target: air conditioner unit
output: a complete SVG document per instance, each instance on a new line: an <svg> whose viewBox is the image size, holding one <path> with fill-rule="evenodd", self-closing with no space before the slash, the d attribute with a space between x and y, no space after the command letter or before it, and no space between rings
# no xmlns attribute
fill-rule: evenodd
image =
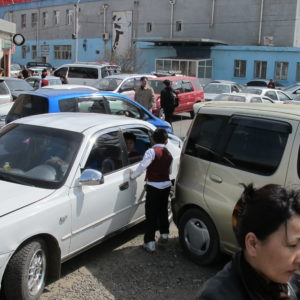
<svg viewBox="0 0 300 300"><path fill-rule="evenodd" d="M108 40L109 38L109 33L103 33L102 37L103 37L104 40Z"/></svg>

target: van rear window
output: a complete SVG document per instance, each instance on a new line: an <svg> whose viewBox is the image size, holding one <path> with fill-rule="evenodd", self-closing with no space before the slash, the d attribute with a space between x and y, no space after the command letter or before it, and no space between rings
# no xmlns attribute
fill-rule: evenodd
<svg viewBox="0 0 300 300"><path fill-rule="evenodd" d="M77 67L77 66L75 67L70 67L69 70L68 77L71 78L76 78L93 79L98 79L98 68L81 67Z"/></svg>

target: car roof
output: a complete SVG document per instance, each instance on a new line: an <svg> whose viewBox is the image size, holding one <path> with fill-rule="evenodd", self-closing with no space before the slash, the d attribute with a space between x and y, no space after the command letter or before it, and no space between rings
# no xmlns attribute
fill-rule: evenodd
<svg viewBox="0 0 300 300"><path fill-rule="evenodd" d="M32 78L35 79L42 79L41 76L35 75L36 76L31 76L25 79L25 80L28 79ZM60 80L59 77L53 76L46 76L45 79L56 79Z"/></svg>
<svg viewBox="0 0 300 300"><path fill-rule="evenodd" d="M165 76L165 77L149 78L149 82L151 80L157 80L162 81L167 80L174 81L188 79L198 79L197 77L185 76Z"/></svg>
<svg viewBox="0 0 300 300"><path fill-rule="evenodd" d="M124 73L120 74L111 75L104 77L104 79L109 78L124 79L134 77L142 77L144 76L150 78L156 78L156 76L155 75L147 74L129 74Z"/></svg>
<svg viewBox="0 0 300 300"><path fill-rule="evenodd" d="M299 106L294 104L288 104L290 105L282 104L277 104L275 103L271 105L268 103L253 103L235 102L211 101L213 102L197 103L194 106L194 111L200 112L207 111L211 111L211 112L215 111L215 113L219 112L223 113L227 111L232 114L233 113L237 113L240 115L256 115L261 117L264 116L288 118L298 120L300 120L300 113ZM196 109L200 107L200 110Z"/></svg>
<svg viewBox="0 0 300 300"><path fill-rule="evenodd" d="M81 133L91 128L97 127L97 130L105 129L106 128L124 125L146 125L154 130L155 126L149 123L144 121L126 117L122 116L118 116L106 114L92 113L81 113L67 112L65 113L55 113L36 115L30 116L16 120L12 123L28 124L33 125L47 127L66 130L67 127L69 131L72 131Z"/></svg>
<svg viewBox="0 0 300 300"><path fill-rule="evenodd" d="M238 92L240 93L224 93L220 94L220 96L223 95L236 96L240 96L248 98L253 97L262 97L262 96L257 94L251 93L242 93Z"/></svg>
<svg viewBox="0 0 300 300"><path fill-rule="evenodd" d="M258 89L265 91L281 91L282 93L282 90L271 88L266 87L262 86L247 86L245 89L245 90Z"/></svg>

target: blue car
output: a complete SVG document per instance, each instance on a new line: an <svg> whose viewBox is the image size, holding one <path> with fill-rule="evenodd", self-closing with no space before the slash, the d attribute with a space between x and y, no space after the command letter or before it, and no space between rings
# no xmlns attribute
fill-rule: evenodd
<svg viewBox="0 0 300 300"><path fill-rule="evenodd" d="M48 113L65 112L89 112L109 114L122 115L133 118L147 121L157 127L165 128L170 133L174 133L170 124L158 118L137 102L123 95L114 93L104 92L98 92L80 89L67 90L59 89L39 89L39 90L23 93L19 96L7 114L5 122L8 123L16 119L32 115Z"/></svg>

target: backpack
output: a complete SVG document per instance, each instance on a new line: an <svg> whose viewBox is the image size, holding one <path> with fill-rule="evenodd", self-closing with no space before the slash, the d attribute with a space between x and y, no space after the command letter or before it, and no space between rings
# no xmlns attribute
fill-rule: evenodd
<svg viewBox="0 0 300 300"><path fill-rule="evenodd" d="M174 108L178 106L179 104L179 100L177 95L173 90L171 93L171 98L170 96L172 104Z"/></svg>

